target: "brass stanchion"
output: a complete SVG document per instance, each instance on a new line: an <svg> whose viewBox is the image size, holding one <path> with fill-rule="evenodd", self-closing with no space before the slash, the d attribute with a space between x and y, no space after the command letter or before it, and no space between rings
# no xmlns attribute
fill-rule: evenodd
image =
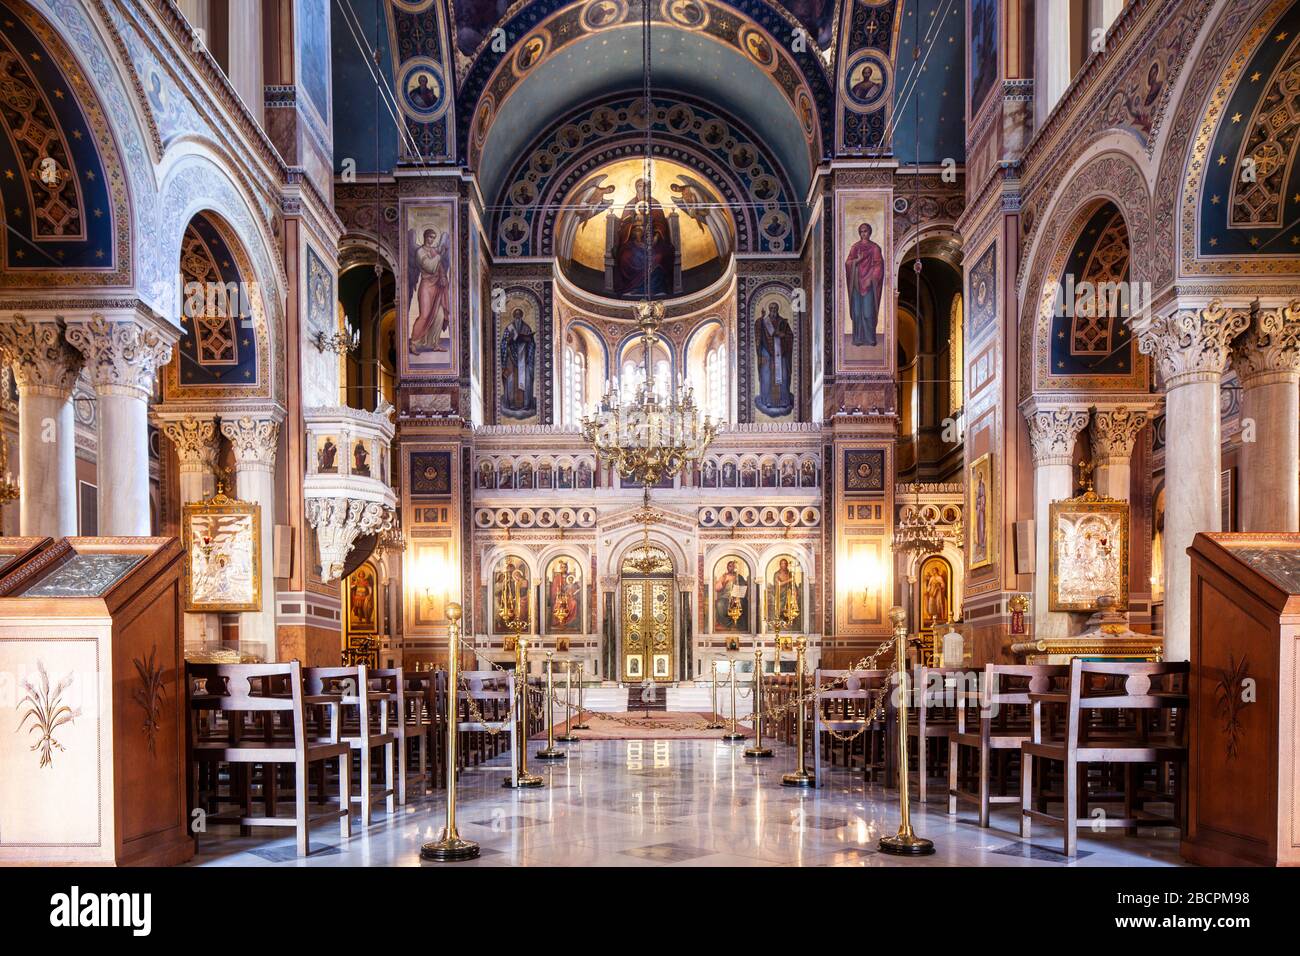
<svg viewBox="0 0 1300 956"><path fill-rule="evenodd" d="M566 753L555 745L553 704L554 706L553 681L553 652L547 650L545 663L546 669L546 706L545 710L547 729L547 746L535 753L535 758L543 760L561 760L566 758Z"/></svg>
<svg viewBox="0 0 1300 956"><path fill-rule="evenodd" d="M782 776L782 786L808 788L815 784L815 776L807 771L805 763L805 703L803 699L805 683L805 665L806 637L798 636L794 642L797 653L796 695L797 717L797 769Z"/></svg>
<svg viewBox="0 0 1300 956"><path fill-rule="evenodd" d="M736 725L736 690L735 659L729 660L731 707L729 725L729 731L723 735L722 739L726 741L736 741L745 739L745 735L739 732Z"/></svg>
<svg viewBox="0 0 1300 956"><path fill-rule="evenodd" d="M754 682L751 697L753 704L754 744L742 751L745 757L760 758L770 758L774 755L771 749L763 746L762 735L762 645L756 644L755 651Z"/></svg>
<svg viewBox="0 0 1300 956"><path fill-rule="evenodd" d="M565 704L565 726L564 733L555 737L557 742L577 742L581 739L574 735L571 721L573 709L572 692L572 682L573 660L567 661L565 689L566 693Z"/></svg>
<svg viewBox="0 0 1300 956"><path fill-rule="evenodd" d="M584 662L578 661L578 686L577 723L574 724L573 729L581 731L590 729L589 725L583 722L584 698L584 672L585 666Z"/></svg>
<svg viewBox="0 0 1300 956"><path fill-rule="evenodd" d="M722 729L726 726L719 718L717 704L717 700L716 659L711 662L711 688L712 716L710 722L706 725L706 729Z"/></svg>
<svg viewBox="0 0 1300 956"><path fill-rule="evenodd" d="M896 710L896 718L898 725L898 767L901 817L898 831L894 836L880 838L878 845L881 852L895 855L919 856L933 854L935 850L933 841L915 836L910 819L908 752L908 697L906 659L906 612L902 607L896 606L890 610L889 617L894 626L894 636L896 664L898 702Z"/></svg>
<svg viewBox="0 0 1300 956"><path fill-rule="evenodd" d="M543 778L527 771L528 724L527 641L516 631L516 666L515 675L519 683L519 703L516 717L518 734L517 749L518 770L513 779L508 775L503 782L503 788L535 788L544 786Z"/></svg>
<svg viewBox="0 0 1300 956"><path fill-rule="evenodd" d="M449 621L449 633L447 731L446 823L439 840L423 844L420 853L422 859L434 861L460 861L478 858L480 851L478 843L461 839L455 827L457 759L459 672L459 623L463 608L456 602L447 603L446 614Z"/></svg>

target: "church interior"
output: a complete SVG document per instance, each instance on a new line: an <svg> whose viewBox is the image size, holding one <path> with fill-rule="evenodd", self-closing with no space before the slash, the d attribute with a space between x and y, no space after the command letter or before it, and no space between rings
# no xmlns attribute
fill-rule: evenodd
<svg viewBox="0 0 1300 956"><path fill-rule="evenodd" d="M1278 866L1300 864L1300 691L1300 0L0 0L0 836L0 864L559 866Z"/></svg>

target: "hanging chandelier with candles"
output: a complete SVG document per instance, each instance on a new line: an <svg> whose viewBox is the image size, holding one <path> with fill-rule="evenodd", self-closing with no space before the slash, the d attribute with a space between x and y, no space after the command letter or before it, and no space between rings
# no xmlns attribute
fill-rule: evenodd
<svg viewBox="0 0 1300 956"><path fill-rule="evenodd" d="M653 370L653 355L664 313L664 306L660 302L646 301L635 306L636 319L642 333L643 375L630 400L624 402L620 387L611 380L595 413L582 419L582 436L602 461L612 464L623 478L649 487L677 475L689 463L700 460L716 435L717 425L695 405L692 387L679 380L676 390L670 385L665 396L657 391Z"/></svg>

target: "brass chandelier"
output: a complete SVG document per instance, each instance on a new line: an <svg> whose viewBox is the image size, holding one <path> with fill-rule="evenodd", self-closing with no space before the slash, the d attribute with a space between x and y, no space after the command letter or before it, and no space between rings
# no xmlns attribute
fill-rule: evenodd
<svg viewBox="0 0 1300 956"><path fill-rule="evenodd" d="M675 392L670 385L667 396L660 396L655 387L652 358L664 312L661 302L644 301L636 306L635 313L642 332L643 360L643 377L630 401L623 402L616 385L610 385L594 415L582 418L582 436L601 460L612 464L623 478L650 487L678 475L688 463L700 460L716 435L717 427L707 414L702 416L689 385L680 385Z"/></svg>

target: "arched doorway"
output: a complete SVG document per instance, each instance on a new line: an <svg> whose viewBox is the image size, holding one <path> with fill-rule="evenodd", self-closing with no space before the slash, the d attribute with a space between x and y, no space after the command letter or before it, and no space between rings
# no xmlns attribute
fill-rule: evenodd
<svg viewBox="0 0 1300 956"><path fill-rule="evenodd" d="M627 552L620 565L620 616L621 654L620 677L624 683L640 683L648 676L658 683L671 683L676 675L674 588L675 569L671 557L661 548L647 544Z"/></svg>

